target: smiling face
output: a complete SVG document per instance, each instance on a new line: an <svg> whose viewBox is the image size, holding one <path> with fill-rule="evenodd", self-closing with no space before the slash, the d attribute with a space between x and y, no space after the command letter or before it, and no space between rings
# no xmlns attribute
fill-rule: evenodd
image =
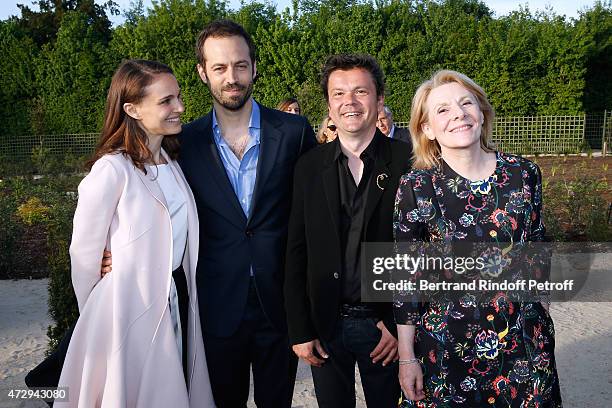
<svg viewBox="0 0 612 408"><path fill-rule="evenodd" d="M378 112L383 109L383 97L376 94L376 87L373 77L367 70L359 68L345 70L335 70L330 74L328 82L328 108L330 118L337 127L338 135L342 137L367 137L372 135L375 131Z"/></svg>
<svg viewBox="0 0 612 408"><path fill-rule="evenodd" d="M228 37L210 37L204 42L203 53L205 60L204 66L198 64L197 69L201 78L208 86L215 101L215 105L221 106L229 110L236 111L240 110L250 98L253 90L253 82L256 71L255 66L250 57L248 44L243 37L236 36Z"/></svg>
<svg viewBox="0 0 612 408"><path fill-rule="evenodd" d="M124 108L129 115L138 121L139 126L144 130L148 137L178 134L181 130L180 116L184 111L184 106L180 94L179 86L175 77L171 74L164 73L155 75L152 83L145 88L145 95L139 103L135 104L125 104Z"/></svg>
<svg viewBox="0 0 612 408"><path fill-rule="evenodd" d="M468 149L480 145L480 138L484 117L476 97L468 90L457 82L451 82L432 89L425 104L427 112L427 122L422 124L422 129L428 139L438 141L443 154L447 149Z"/></svg>

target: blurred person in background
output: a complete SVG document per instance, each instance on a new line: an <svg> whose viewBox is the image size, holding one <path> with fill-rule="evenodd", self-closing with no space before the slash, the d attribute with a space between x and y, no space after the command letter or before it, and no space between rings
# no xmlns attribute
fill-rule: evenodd
<svg viewBox="0 0 612 408"><path fill-rule="evenodd" d="M336 139L338 134L336 126L327 114L322 121L317 132L317 141L321 144L327 143L332 141Z"/></svg>
<svg viewBox="0 0 612 408"><path fill-rule="evenodd" d="M295 98L288 98L283 100L278 104L276 109L281 111L284 112L299 115L301 115L301 109L298 100Z"/></svg>
<svg viewBox="0 0 612 408"><path fill-rule="evenodd" d="M392 112L386 104L383 109L378 113L377 122L377 126L382 133L391 138L397 139L412 145L412 143L409 130L406 128L402 128L396 127L393 121L393 116Z"/></svg>

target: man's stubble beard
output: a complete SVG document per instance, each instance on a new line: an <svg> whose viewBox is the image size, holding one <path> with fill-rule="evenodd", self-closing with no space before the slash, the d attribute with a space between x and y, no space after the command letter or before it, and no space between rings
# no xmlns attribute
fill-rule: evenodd
<svg viewBox="0 0 612 408"><path fill-rule="evenodd" d="M246 86L238 85L239 89L244 89L245 91L243 94L235 98L223 98L222 94L223 90L231 89L232 88L236 88L236 85L230 87L226 87L222 88L220 93L218 93L209 86L209 90L211 95L215 101L225 108L231 111L237 111L241 109L251 97L253 90L253 80Z"/></svg>

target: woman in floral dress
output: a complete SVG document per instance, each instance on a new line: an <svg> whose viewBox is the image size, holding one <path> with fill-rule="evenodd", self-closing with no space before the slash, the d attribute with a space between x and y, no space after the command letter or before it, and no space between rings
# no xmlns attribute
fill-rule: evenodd
<svg viewBox="0 0 612 408"><path fill-rule="evenodd" d="M419 87L413 99L410 126L414 147L414 170L402 177L396 199L394 230L396 243L417 241L510 243L514 245L543 240L544 228L541 218L542 192L540 169L533 163L520 157L493 151L488 146L495 114L482 88L463 74L445 70L436 73ZM401 402L401 407L562 407L554 356L554 329L547 302L517 302L501 293L487 296L467 292L454 301L419 302L403 293L398 293L395 304L400 360L400 382L406 398Z"/></svg>

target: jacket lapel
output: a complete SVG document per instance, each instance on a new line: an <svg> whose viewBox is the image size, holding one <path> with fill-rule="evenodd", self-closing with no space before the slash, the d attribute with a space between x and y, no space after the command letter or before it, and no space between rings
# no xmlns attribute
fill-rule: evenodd
<svg viewBox="0 0 612 408"><path fill-rule="evenodd" d="M365 211L364 226L367 231L367 226L382 196L386 189L390 188L392 175L389 166L391 162L391 157L390 144L379 139L377 148L379 149L371 177ZM377 131L375 135L376 138L385 137Z"/></svg>
<svg viewBox="0 0 612 408"><path fill-rule="evenodd" d="M336 150L335 146L340 142L337 139L329 144L329 149L325 158L323 169L321 173L322 180L327 203L333 224L333 228L338 242L338 248L340 248L340 199L338 173L337 167L334 158L334 154Z"/></svg>
<svg viewBox="0 0 612 408"><path fill-rule="evenodd" d="M228 219L241 220L246 223L246 217L233 189L214 140L212 126L212 112L208 114L207 119L202 125L200 129L202 136L201 141L198 145L201 152L202 161L209 171L211 177L218 186L220 191L224 197L224 203L229 203L230 206L222 205L223 208L231 208L236 213ZM210 182L210 180L203 180L203 182Z"/></svg>
<svg viewBox="0 0 612 408"><path fill-rule="evenodd" d="M277 157L282 134L280 127L282 123L276 120L269 114L269 110L263 106L259 104L260 110L260 148L256 174L256 178L251 205L250 214L247 223L251 221L256 210L258 202L261 196L263 188L266 184L267 180L273 172Z"/></svg>
<svg viewBox="0 0 612 408"><path fill-rule="evenodd" d="M156 169L147 169L147 174L140 170L134 166L133 168L136 173L146 187L153 196L166 210L168 213L168 206L162 191L157 182L156 179L157 178Z"/></svg>

